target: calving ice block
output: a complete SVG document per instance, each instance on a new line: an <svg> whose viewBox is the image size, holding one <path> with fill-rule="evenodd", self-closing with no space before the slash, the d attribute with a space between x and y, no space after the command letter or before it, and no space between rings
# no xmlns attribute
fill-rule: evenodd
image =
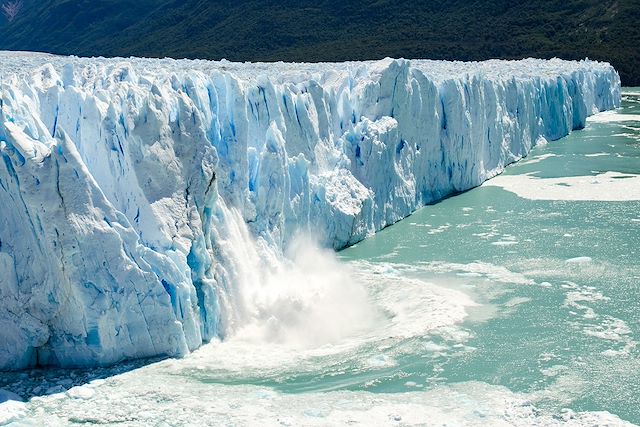
<svg viewBox="0 0 640 427"><path fill-rule="evenodd" d="M81 58L7 52L0 54L1 101L0 142L0 370L40 365L90 366L155 355L184 355L210 339L227 337L248 315L242 305L242 283L261 279L251 272L286 262L284 252L297 232L307 232L327 247L339 250L412 213L420 206L479 185L525 155L539 141L556 139L584 126L587 116L620 105L620 82L617 72L605 62L552 60L492 61L473 63L386 59L373 62L303 64L281 63L261 64L179 60Z"/></svg>

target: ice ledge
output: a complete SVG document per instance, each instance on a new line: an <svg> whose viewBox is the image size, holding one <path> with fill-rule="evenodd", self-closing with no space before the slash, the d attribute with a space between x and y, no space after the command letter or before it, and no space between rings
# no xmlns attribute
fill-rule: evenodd
<svg viewBox="0 0 640 427"><path fill-rule="evenodd" d="M49 364L67 366L108 364L129 358L184 354L215 337L223 337L243 322L241 288L247 277L247 244L267 263L278 262L293 233L309 231L328 246L339 249L405 217L424 204L478 185L525 155L540 139L554 140L584 126L587 115L620 105L620 81L614 69L605 63L532 60L471 63L393 60L336 64L242 64L206 61L84 58L0 53L1 101L0 124L0 304L0 366L2 370Z"/></svg>

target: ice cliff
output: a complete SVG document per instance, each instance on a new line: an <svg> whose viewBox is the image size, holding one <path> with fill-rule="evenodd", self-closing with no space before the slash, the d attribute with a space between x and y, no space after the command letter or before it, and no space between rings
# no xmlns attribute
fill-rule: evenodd
<svg viewBox="0 0 640 427"><path fill-rule="evenodd" d="M588 115L620 106L620 83L616 71L606 63L532 60L471 63L393 60L336 64L243 64L222 62L136 59L85 59L7 52L0 55L0 371L38 365L78 366L114 363L126 358L185 354L209 340L225 336L244 315L238 282L261 280L255 272L279 259L296 231L307 231L331 248L343 248L403 218L422 205L478 185L528 153L539 140L554 140L584 126Z"/></svg>

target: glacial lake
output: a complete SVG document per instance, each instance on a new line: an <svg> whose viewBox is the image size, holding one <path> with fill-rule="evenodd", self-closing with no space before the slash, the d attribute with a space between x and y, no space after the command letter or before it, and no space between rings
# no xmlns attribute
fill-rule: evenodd
<svg viewBox="0 0 640 427"><path fill-rule="evenodd" d="M321 309L306 319L291 313L293 327L284 338L265 342L248 330L223 342L211 343L186 358L165 360L139 367L136 363L92 371L62 371L3 374L0 387L32 398L27 404L12 404L0 413L0 421L21 425L111 424L126 425L575 425L620 425L625 421L640 424L640 155L640 89L625 88L622 109L590 118L585 129L535 148L531 154L485 185L419 210L411 216L335 256L322 252L317 265L305 264L310 281L337 280L326 296L314 287ZM303 274L297 286L305 286L307 278ZM282 300L295 305L296 296Z"/></svg>

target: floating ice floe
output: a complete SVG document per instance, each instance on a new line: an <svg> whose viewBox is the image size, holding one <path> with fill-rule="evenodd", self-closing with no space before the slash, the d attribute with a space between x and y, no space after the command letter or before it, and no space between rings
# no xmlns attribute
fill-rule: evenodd
<svg viewBox="0 0 640 427"><path fill-rule="evenodd" d="M488 181L483 185L499 187L515 194L522 198L533 200L599 201L625 201L640 200L640 175L622 173L612 171L590 176L581 176L554 178L538 178L531 174L513 175L502 175Z"/></svg>

